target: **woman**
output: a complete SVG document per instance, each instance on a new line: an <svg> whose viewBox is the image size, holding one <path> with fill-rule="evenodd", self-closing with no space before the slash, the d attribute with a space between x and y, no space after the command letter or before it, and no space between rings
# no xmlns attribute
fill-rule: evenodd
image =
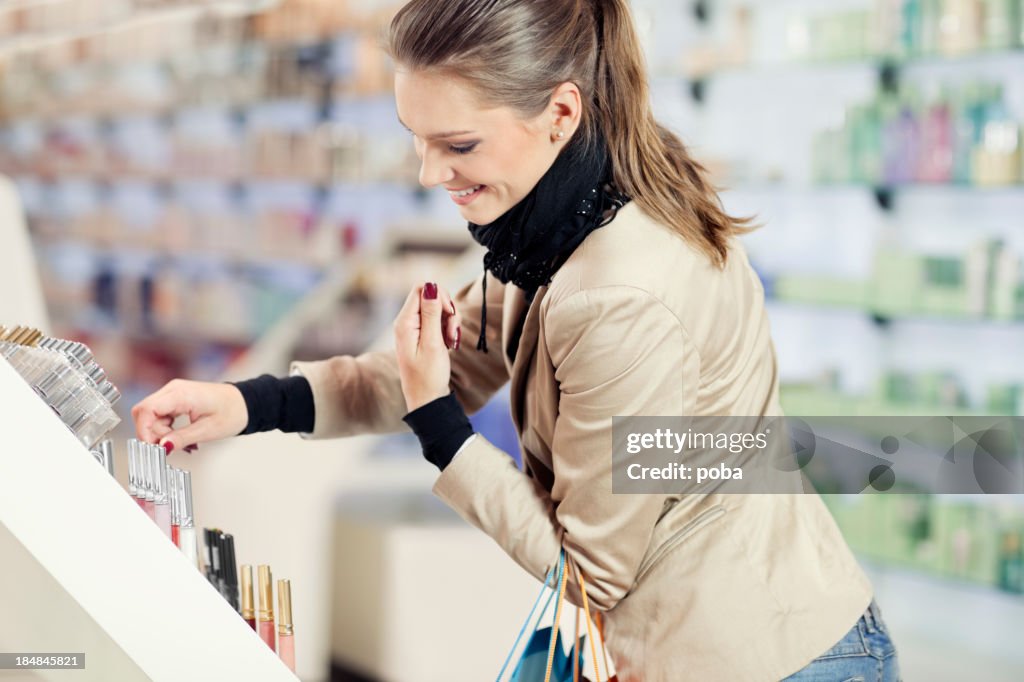
<svg viewBox="0 0 1024 682"><path fill-rule="evenodd" d="M140 438L175 448L231 435L278 428L322 438L412 428L422 442L424 455L442 471L433 490L462 516L496 540L523 568L542 580L564 549L587 578L588 598L605 616L607 644L621 680L897 680L896 653L872 598L872 590L818 495L613 495L611 489L611 424L614 415L779 415L778 379L761 286L736 237L751 228L724 212L715 193L678 138L656 123L651 113L642 58L626 0L412 0L392 21L387 45L397 67L395 89L399 117L414 136L423 186L446 188L478 241L487 247L483 276L450 297L431 282L412 291L394 325L396 350L296 364L287 380L266 376L233 386L174 381L133 409ZM473 431L465 415L478 409L508 380L525 470ZM174 415L191 412L193 424L172 432ZM580 604L579 588L571 583L567 598Z"/></svg>

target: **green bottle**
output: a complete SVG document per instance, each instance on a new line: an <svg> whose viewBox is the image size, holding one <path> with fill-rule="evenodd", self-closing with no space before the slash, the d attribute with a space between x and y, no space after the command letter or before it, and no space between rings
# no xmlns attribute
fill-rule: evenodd
<svg viewBox="0 0 1024 682"><path fill-rule="evenodd" d="M1017 531L1012 531L1003 534L999 559L998 584L999 588L1009 592L1020 594L1024 592L1024 555L1021 544L1021 534Z"/></svg>
<svg viewBox="0 0 1024 682"><path fill-rule="evenodd" d="M1012 47L1017 43L1019 29L1018 16L1020 5L1019 0L987 0L984 5L983 45L986 50L1004 50Z"/></svg>
<svg viewBox="0 0 1024 682"><path fill-rule="evenodd" d="M921 0L919 42L917 53L921 55L933 55L939 51L941 32L941 23L943 12L943 0Z"/></svg>

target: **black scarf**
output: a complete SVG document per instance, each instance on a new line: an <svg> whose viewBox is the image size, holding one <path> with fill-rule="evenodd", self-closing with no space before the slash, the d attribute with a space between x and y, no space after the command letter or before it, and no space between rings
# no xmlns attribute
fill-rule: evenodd
<svg viewBox="0 0 1024 682"><path fill-rule="evenodd" d="M538 288L547 285L560 267L591 232L611 222L617 210L630 200L613 187L610 162L604 138L598 134L588 143L584 134L577 134L557 157L553 165L526 197L489 225L469 223L468 227L475 241L488 249L484 257L483 302L481 309L481 330L476 349L487 353L486 332L486 272L490 271L502 283L511 283L525 290L528 302L532 300ZM611 214L605 219L604 214L610 210Z"/></svg>

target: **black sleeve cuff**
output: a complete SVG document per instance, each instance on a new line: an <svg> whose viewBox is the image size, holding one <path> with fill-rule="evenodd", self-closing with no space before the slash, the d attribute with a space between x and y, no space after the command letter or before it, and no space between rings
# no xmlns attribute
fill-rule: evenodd
<svg viewBox="0 0 1024 682"><path fill-rule="evenodd" d="M435 400L414 410L403 417L403 421L408 424L420 440L425 458L443 471L452 460L460 447L475 432L462 407L455 397L454 392L449 395Z"/></svg>
<svg viewBox="0 0 1024 682"><path fill-rule="evenodd" d="M243 395L248 412L249 420L247 426L239 435L244 435L276 429L285 432L312 433L315 423L315 410L312 389L307 379L302 376L293 376L285 378L277 378L267 373L257 378L233 383Z"/></svg>

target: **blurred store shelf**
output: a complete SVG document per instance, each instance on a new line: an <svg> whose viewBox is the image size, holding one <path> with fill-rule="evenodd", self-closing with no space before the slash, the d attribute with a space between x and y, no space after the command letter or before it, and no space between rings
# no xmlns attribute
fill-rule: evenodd
<svg viewBox="0 0 1024 682"><path fill-rule="evenodd" d="M900 56L883 54L831 59L785 59L732 64L702 72L696 71L686 76L691 79L707 79L719 77L741 77L760 78L776 75L789 76L803 72L824 71L834 75L853 73L865 69L904 68L921 66L934 67L961 68L966 66L982 68L1005 64L1024 65L1024 48L1015 47L1007 49L980 50L961 54L923 54Z"/></svg>

